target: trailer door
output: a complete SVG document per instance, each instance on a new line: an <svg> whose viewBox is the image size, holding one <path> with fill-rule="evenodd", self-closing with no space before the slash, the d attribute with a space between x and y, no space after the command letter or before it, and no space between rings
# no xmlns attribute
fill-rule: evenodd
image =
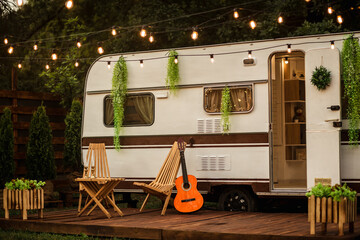
<svg viewBox="0 0 360 240"><path fill-rule="evenodd" d="M327 182L331 181L332 185L340 183L340 133L341 127L335 126L341 119L341 111L337 108L341 106L341 98L340 91L341 87L340 80L340 55L338 49L330 49L331 48L317 49L310 50L305 53L306 109L306 117L307 163L307 187L308 189L315 185L315 181L323 181ZM331 84L324 90L318 90L311 82L312 74L316 67L320 67L321 65L331 71Z"/></svg>

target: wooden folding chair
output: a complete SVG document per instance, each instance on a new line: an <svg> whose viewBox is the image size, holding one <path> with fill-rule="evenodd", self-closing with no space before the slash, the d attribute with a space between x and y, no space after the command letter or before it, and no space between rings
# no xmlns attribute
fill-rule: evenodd
<svg viewBox="0 0 360 240"><path fill-rule="evenodd" d="M81 178L110 178L110 173L107 158L105 147L105 143L90 143L86 157L86 161L84 165L83 177ZM79 183L79 196L78 213L81 210L82 196L85 191L84 187L80 181ZM112 196L112 200L114 201L114 194L113 190L111 194ZM89 194L86 199L85 204L88 202L89 196Z"/></svg>
<svg viewBox="0 0 360 240"><path fill-rule="evenodd" d="M161 215L165 215L166 210L171 196L172 190L175 185L175 182L179 168L180 164L180 153L178 147L177 142L175 141L170 151L159 172L155 180L149 184L138 182L134 182L134 186L135 185L143 189L147 194L145 199L139 212L143 211L146 204L149 199L150 194L158 197L163 200L165 199Z"/></svg>

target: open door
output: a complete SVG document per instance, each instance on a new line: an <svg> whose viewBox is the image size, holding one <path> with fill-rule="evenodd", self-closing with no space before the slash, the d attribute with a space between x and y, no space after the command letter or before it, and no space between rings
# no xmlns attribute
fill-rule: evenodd
<svg viewBox="0 0 360 240"><path fill-rule="evenodd" d="M341 128L338 124L341 120L341 112L339 108L341 106L340 81L340 55L338 49L333 49L328 48L324 49L316 49L310 50L305 53L305 77L306 109L307 114L306 123L306 131L307 149L306 153L307 165L307 187L308 189L315 185L315 181L324 181L332 185L340 183L340 132ZM316 67L322 66L331 71L331 84L324 90L318 90L311 82L312 73Z"/></svg>

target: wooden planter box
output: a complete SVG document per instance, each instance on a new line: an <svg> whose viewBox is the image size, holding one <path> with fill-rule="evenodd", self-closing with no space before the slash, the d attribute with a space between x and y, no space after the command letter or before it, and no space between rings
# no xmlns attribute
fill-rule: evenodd
<svg viewBox="0 0 360 240"><path fill-rule="evenodd" d="M3 189L3 207L5 211L5 218L9 220L9 209L22 210L22 216L23 220L27 220L27 210L33 210L37 209L39 217L43 219L44 199L44 193L43 189L23 190L15 190Z"/></svg>
<svg viewBox="0 0 360 240"><path fill-rule="evenodd" d="M331 198L316 198L315 196L311 196L308 200L308 220L310 223L310 234L314 235L316 223L322 223L321 229L322 233L326 233L327 229L327 223L333 223L338 224L339 236L344 235L344 224L347 223L349 224L349 232L354 232L354 223L356 218L357 212L357 200L351 201L343 197L340 202L336 201Z"/></svg>

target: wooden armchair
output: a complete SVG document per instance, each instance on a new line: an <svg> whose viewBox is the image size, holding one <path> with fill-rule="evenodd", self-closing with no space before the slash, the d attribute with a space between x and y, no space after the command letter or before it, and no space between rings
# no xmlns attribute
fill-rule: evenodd
<svg viewBox="0 0 360 240"><path fill-rule="evenodd" d="M180 153L178 147L177 142L175 141L170 151L159 172L156 179L149 184L137 182L134 182L134 185L139 187L143 189L147 194L147 195L140 209L140 213L143 210L149 198L150 194L156 196L165 201L161 214L161 215L165 215L166 210L171 196L172 190L175 184L176 177L179 169L180 163Z"/></svg>
<svg viewBox="0 0 360 240"><path fill-rule="evenodd" d="M105 143L90 143L86 157L86 161L84 164L83 178L110 178L110 173L107 158L105 147ZM81 209L82 197L83 193L85 192L84 187L80 181L79 186L79 198L78 211L79 213ZM114 192L111 193L112 197L112 198L114 202ZM85 204L88 202L89 196L87 196L87 200L86 198Z"/></svg>

